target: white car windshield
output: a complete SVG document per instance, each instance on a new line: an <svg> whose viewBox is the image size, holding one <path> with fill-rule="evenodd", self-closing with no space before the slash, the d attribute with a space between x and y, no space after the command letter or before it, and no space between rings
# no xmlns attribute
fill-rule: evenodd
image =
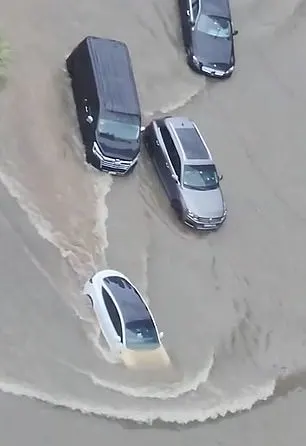
<svg viewBox="0 0 306 446"><path fill-rule="evenodd" d="M231 22L227 19L219 17L204 15L206 14L201 14L197 22L197 30L204 33L216 38L224 38L228 39L231 35Z"/></svg>
<svg viewBox="0 0 306 446"><path fill-rule="evenodd" d="M159 341L156 329L151 319L146 319L142 320L138 320L127 323L125 327L126 329L126 344L127 348L136 350L137 349L156 349L159 345Z"/></svg>
<svg viewBox="0 0 306 446"><path fill-rule="evenodd" d="M123 122L118 120L100 119L98 123L98 131L101 136L108 139L115 139L125 141L137 141L139 138L139 125Z"/></svg>
<svg viewBox="0 0 306 446"><path fill-rule="evenodd" d="M219 178L216 169L214 165L185 165L183 176L183 183L184 187L191 189L200 190L207 190L216 189L219 184Z"/></svg>

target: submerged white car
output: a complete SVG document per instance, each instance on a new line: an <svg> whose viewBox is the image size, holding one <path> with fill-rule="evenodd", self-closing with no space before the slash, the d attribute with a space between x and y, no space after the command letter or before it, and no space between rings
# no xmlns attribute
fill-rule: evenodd
<svg viewBox="0 0 306 446"><path fill-rule="evenodd" d="M111 351L117 355L128 368L164 368L170 366L170 360L167 353L161 342L164 333L159 333L152 314L145 302L140 293L125 275L115 270L105 270L97 273L90 278L85 284L83 292L90 300L98 320L103 335Z"/></svg>

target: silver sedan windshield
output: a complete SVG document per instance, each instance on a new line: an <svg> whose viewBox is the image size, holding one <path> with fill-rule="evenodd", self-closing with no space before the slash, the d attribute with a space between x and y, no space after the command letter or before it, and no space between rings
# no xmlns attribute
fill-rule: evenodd
<svg viewBox="0 0 306 446"><path fill-rule="evenodd" d="M183 186L190 189L203 190L209 190L217 188L219 183L219 178L216 169L214 165L186 165L184 169L183 178Z"/></svg>

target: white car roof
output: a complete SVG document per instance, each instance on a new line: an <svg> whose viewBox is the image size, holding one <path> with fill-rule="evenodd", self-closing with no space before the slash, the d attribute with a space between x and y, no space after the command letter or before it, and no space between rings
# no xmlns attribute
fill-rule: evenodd
<svg viewBox="0 0 306 446"><path fill-rule="evenodd" d="M131 322L139 320L153 319L151 314L145 303L135 287L131 283L123 274L119 274L115 271L108 271L108 273L103 275L103 281L115 300L119 308L125 324Z"/></svg>

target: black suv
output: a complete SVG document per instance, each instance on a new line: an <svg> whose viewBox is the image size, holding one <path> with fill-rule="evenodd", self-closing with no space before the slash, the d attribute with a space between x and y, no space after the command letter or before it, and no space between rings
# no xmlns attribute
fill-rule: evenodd
<svg viewBox="0 0 306 446"><path fill-rule="evenodd" d="M79 44L66 59L67 70L71 78L71 83L80 129L86 152L86 160L96 168L116 174L124 174L131 171L136 164L140 149L141 123L141 114L137 91L128 49L125 43L119 41L90 36L82 40Z"/></svg>
<svg viewBox="0 0 306 446"><path fill-rule="evenodd" d="M229 3L229 0L179 0L179 4L184 44L187 55L187 62L191 68L210 77L221 78L226 78L230 77L234 70L235 66L234 36L239 32L233 28Z"/></svg>
<svg viewBox="0 0 306 446"><path fill-rule="evenodd" d="M168 196L172 206L181 221L194 228L204 230L214 230L221 226L226 219L227 211L219 183L223 176L218 174L210 152L195 123L187 118L181 117L168 117L163 119L153 120L145 129L143 135L145 145L153 161L155 167Z"/></svg>

